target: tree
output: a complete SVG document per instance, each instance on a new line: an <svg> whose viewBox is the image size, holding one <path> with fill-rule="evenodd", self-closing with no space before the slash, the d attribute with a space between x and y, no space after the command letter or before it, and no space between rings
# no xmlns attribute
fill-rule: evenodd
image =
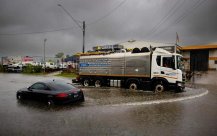
<svg viewBox="0 0 217 136"><path fill-rule="evenodd" d="M64 57L64 53L62 52L58 53L54 56L57 58L63 58Z"/></svg>
<svg viewBox="0 0 217 136"><path fill-rule="evenodd" d="M67 54L66 57L67 58L69 58L71 56Z"/></svg>

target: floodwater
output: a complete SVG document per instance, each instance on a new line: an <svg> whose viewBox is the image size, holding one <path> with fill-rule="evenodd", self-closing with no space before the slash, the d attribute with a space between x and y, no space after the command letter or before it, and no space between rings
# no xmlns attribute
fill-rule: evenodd
<svg viewBox="0 0 217 136"><path fill-rule="evenodd" d="M35 135L48 135L57 136L62 135L66 136L79 135L83 136L110 135L133 136L156 135L172 135L181 136L185 135L200 136L208 135L213 136L217 134L217 85L211 83L213 80L206 84L201 84L197 85L197 89L186 88L186 92L181 93L167 92L161 94L154 94L151 92L146 92L140 91L136 92L117 88L103 88L97 89L92 87L86 88L82 88L85 94L86 101L82 103L75 103L71 105L63 106L57 106L50 108L43 104L37 102L31 101L18 102L16 99L16 91L21 88L26 87L37 81L48 79L52 79L54 77L38 76L31 76L19 74L0 74L0 120L1 124L0 131L0 135L5 136L10 135L22 135L26 136ZM197 95L206 92L207 89L209 93L201 97L179 101L149 104L144 104L145 101L152 101L173 99ZM70 82L70 79L61 79L66 81ZM124 105L127 104L138 103L135 105ZM201 76L200 80L204 78Z"/></svg>

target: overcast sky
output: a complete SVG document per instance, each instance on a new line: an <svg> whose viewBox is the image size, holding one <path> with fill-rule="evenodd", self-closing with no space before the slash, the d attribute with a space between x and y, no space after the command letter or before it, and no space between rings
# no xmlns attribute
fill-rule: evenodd
<svg viewBox="0 0 217 136"><path fill-rule="evenodd" d="M46 47L46 54L49 56L53 56L60 51L70 55L82 51L82 31L63 9L56 5L59 3L70 13L72 17L80 23L85 20L86 24L86 44L85 51L90 50L94 46L98 45L113 44L123 42L134 39L137 40L151 41L169 43L175 43L176 39L176 32L178 32L180 41L179 45L204 44L217 42L217 0L60 0L0 0L0 56L21 56L19 55L39 56L43 56L43 49L44 39L47 38Z"/></svg>

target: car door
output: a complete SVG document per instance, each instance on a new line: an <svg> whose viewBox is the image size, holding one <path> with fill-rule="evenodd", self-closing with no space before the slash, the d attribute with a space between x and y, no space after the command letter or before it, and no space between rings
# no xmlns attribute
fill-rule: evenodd
<svg viewBox="0 0 217 136"><path fill-rule="evenodd" d="M27 92L28 98L32 99L36 99L37 97L36 91L37 93L37 91L40 87L40 83L37 83L33 84L33 85L29 87Z"/></svg>
<svg viewBox="0 0 217 136"><path fill-rule="evenodd" d="M49 96L53 94L51 94L51 89L46 85L47 84L41 83L40 87L41 85L41 87L35 91L35 92L37 99L44 102L47 101Z"/></svg>
<svg viewBox="0 0 217 136"><path fill-rule="evenodd" d="M32 85L29 90L31 90L29 92L32 99L39 100L43 100L44 92L44 91L46 88L45 84L41 83L36 83Z"/></svg>

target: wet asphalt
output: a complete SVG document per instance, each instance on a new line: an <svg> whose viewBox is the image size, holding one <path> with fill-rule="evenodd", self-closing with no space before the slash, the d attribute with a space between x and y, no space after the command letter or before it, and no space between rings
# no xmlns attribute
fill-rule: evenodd
<svg viewBox="0 0 217 136"><path fill-rule="evenodd" d="M18 74L0 74L0 136L28 136L33 135L37 136L41 135L64 136L98 136L110 135L133 136L147 136L151 135L180 136L186 135L197 136L215 136L217 133L217 86L215 78L215 74L209 74L199 78L196 86L189 83L189 86L196 87L196 89L187 88L184 93L165 92L161 94L153 94L152 92L136 91L132 91L116 88L97 88L91 87L85 88L78 86L80 88L84 91L86 101L82 103L76 103L68 105L49 107L41 103L33 101L24 101L20 102L16 100L16 91L21 88L26 87L37 81L49 79L60 79L71 82L71 80L57 77L43 76L33 76ZM200 97L179 101L149 104L144 104L144 102L173 99L197 95L204 92L207 89L209 93ZM135 105L123 105L127 103L129 104L138 103Z"/></svg>

